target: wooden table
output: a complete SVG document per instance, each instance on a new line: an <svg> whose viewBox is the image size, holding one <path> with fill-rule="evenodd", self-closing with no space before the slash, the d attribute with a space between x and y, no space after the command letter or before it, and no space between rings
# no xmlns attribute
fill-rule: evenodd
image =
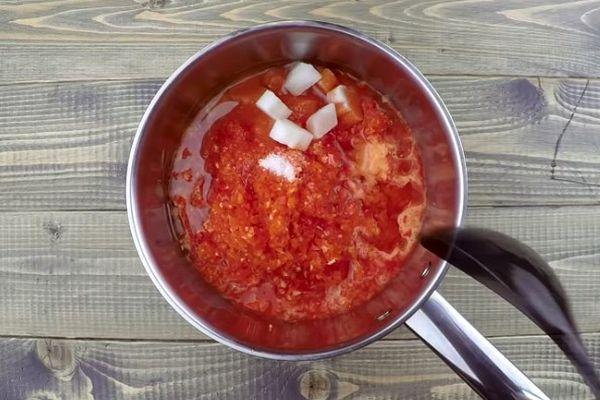
<svg viewBox="0 0 600 400"><path fill-rule="evenodd" d="M600 1L417 1L220 1L111 0L0 0L0 399L471 399L477 396L426 347L404 328L356 353L320 362L286 363L256 360L214 343L187 325L162 299L143 270L130 239L124 200L125 170L131 139L144 109L165 78L191 54L222 35L242 27L272 20L310 18L352 26L393 46L416 63L443 97L460 130L469 165L469 224L493 228L515 236L539 251L551 264L567 290L579 325L596 365L600 366L600 69ZM507 304L459 272L450 271L441 290L451 302L554 399L586 399L592 396L566 359L542 332Z"/></svg>

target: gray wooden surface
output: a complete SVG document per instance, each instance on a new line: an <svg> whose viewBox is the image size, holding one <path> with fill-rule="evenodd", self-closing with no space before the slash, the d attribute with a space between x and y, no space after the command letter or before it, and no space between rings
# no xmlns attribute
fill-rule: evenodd
<svg viewBox="0 0 600 400"><path fill-rule="evenodd" d="M150 398L233 399L299 400L304 399L384 399L407 400L478 399L476 395L422 343L416 340L380 341L360 351L333 359L313 362L276 362L253 359L213 343L94 341L14 338L0 340L0 373L3 379L0 385L9 398L48 399L72 398L77 399L146 399ZM527 371L532 379L556 399L591 399L590 393L580 377L548 338L514 336L492 339L493 343L519 366ZM600 334L585 334L585 344L594 351L594 362L599 363ZM543 360L553 360L550 365Z"/></svg>
<svg viewBox="0 0 600 400"><path fill-rule="evenodd" d="M600 367L600 17L600 1L509 0L437 1L219 1L141 0L0 0L0 400L27 399L464 399L476 396L431 352L403 328L368 348L336 359L311 363L280 363L253 359L212 343L184 323L164 302L142 270L129 236L124 203L125 169L131 138L144 109L167 75L202 46L232 30L276 19L311 18L353 26L395 47L419 66L443 97L461 132L469 169L469 224L494 228L524 240L548 260L564 284L596 365ZM590 399L590 394L563 356L533 324L461 273L452 270L442 286L443 293L554 399Z"/></svg>

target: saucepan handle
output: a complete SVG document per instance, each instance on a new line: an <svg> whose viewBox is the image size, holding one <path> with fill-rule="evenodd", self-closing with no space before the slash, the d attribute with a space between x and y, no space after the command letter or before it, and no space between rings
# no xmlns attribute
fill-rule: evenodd
<svg viewBox="0 0 600 400"><path fill-rule="evenodd" d="M515 366L446 301L438 292L434 292L419 310L406 321L407 326L445 361L454 371L482 397L490 400L525 399L530 400L549 399L522 371Z"/></svg>

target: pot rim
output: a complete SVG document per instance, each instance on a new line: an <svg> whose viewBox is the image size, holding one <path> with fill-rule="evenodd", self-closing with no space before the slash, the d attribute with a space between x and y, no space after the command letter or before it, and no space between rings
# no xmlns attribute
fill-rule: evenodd
<svg viewBox="0 0 600 400"><path fill-rule="evenodd" d="M147 273L160 293L175 310L189 323L197 329L211 338L238 351L251 355L269 359L303 361L327 358L347 353L365 346L383 337L404 323L429 297L439 285L448 268L447 262L442 259L435 275L425 286L409 307L378 331L358 341L322 351L314 351L298 353L258 350L221 333L208 324L183 302L178 296L164 281L159 272L157 267L149 256L150 251L140 227L135 186L138 170L136 163L138 150L143 137L147 122L165 93L194 62L208 53L216 50L222 45L238 37L275 28L314 28L327 30L347 35L364 42L387 54L404 67L420 85L423 90L433 102L443 118L443 126L452 136L452 151L457 163L457 207L454 223L456 227L461 226L466 212L467 190L466 161L458 132L451 116L439 95L430 83L412 63L389 46L358 31L336 24L307 20L296 20L265 23L233 32L211 43L192 56L171 74L155 95L146 110L139 124L133 140L128 162L126 181L126 201L129 225L137 252Z"/></svg>

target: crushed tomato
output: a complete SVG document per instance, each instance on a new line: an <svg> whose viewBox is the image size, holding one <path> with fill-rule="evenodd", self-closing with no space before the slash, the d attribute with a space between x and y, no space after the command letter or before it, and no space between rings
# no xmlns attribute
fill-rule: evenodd
<svg viewBox="0 0 600 400"><path fill-rule="evenodd" d="M398 273L410 251L414 248L421 225L425 199L421 160L409 129L398 112L373 89L342 71L327 69L325 88L336 82L346 85L352 94L352 118L343 121L320 140L314 140L306 152L289 149L269 138L272 120L253 104L268 87L293 111L289 119L302 126L311 114L326 104L326 98L317 85L297 97L284 92L283 85L287 71L286 67L274 67L245 79L229 88L198 116L187 131L175 156L169 191L182 246L203 278L230 300L259 313L289 321L324 318L345 312L373 297ZM259 161L270 154L281 154L295 167L297 177L290 181L260 166Z"/></svg>

